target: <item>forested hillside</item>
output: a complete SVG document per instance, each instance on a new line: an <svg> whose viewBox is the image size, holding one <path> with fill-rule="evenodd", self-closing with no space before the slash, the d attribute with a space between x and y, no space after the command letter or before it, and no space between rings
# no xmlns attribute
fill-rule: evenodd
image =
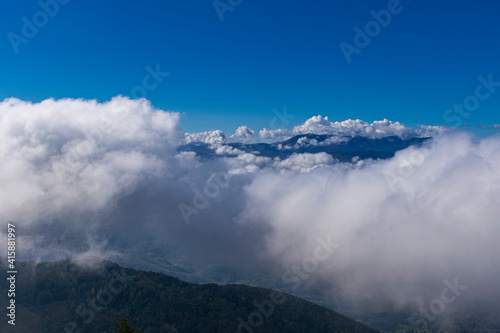
<svg viewBox="0 0 500 333"><path fill-rule="evenodd" d="M76 265L67 260L51 263L17 263L18 272L16 284L16 327L7 324L3 319L0 325L1 332L65 332L117 332L114 323L124 317L138 327L144 327L144 332L196 333L209 332L253 332L257 333L274 332L346 332L368 333L377 331L333 311L293 296L271 290L239 285L219 286L215 284L196 285L163 274L123 268L111 262L101 262L92 266ZM1 290L8 290L8 281L4 279L0 283ZM2 298L2 308L7 307L6 298ZM0 265L5 269L5 258Z"/></svg>

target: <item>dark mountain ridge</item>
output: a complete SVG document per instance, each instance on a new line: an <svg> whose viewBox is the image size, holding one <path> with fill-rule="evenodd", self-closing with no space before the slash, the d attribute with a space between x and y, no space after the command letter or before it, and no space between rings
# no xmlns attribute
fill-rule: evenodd
<svg viewBox="0 0 500 333"><path fill-rule="evenodd" d="M272 290L240 285L192 284L163 274L123 268L112 262L103 261L89 265L77 265L67 260L47 263L17 262L16 312L17 316L16 326L8 325L6 319L0 322L0 332L81 332L116 332L113 323L124 317L137 327L144 327L144 332L197 332L253 332L257 333L274 332L343 332L374 333L378 331L338 313L294 296ZM0 283L1 290L8 290L8 281L4 278ZM1 268L6 270L6 261L3 257L0 261ZM6 298L2 298L0 306L7 306Z"/></svg>
<svg viewBox="0 0 500 333"><path fill-rule="evenodd" d="M412 138L404 140L396 136L390 136L377 139L372 139L364 137L340 137L332 135L304 134L292 137L286 140L274 143L245 143L237 142L224 144L230 147L240 150L246 153L252 153L261 156L273 158L278 157L284 160L295 153L318 153L325 152L342 162L351 162L353 158L358 157L361 159L384 159L393 157L396 152L407 148L413 145L419 146L432 138ZM194 142L177 147L179 151L191 151L196 153L204 159L226 156L236 156L236 154L222 155L217 155L208 143Z"/></svg>

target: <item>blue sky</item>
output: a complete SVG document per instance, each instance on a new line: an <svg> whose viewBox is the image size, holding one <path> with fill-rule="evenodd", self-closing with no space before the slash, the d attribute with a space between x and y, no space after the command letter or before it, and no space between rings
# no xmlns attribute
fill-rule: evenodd
<svg viewBox="0 0 500 333"><path fill-rule="evenodd" d="M387 10L392 1L383 0L307 1L220 0L232 9L225 12L221 21L212 1L74 1L60 0L56 14L44 16L44 7L37 2L8 2L3 5L1 31L0 100L11 96L32 101L64 97L108 100L117 94L132 96L148 73L147 67L169 73L157 86L152 79L145 81L155 88L147 92L147 97L156 107L183 112L182 125L189 132L217 129L230 133L243 124L255 130L270 126L274 108L287 107L289 113L296 115L290 125L301 123L312 116L320 114L332 120L361 119L369 122L386 118L413 126L418 124L449 125L443 118L445 111L475 93L479 75L500 82L500 45L497 40L500 29L500 4L496 1L459 1L401 0L396 13L391 14L391 21L372 37L369 44L347 62L339 46L342 41L355 46L355 26L364 31L366 24L374 20L371 11ZM486 126L500 122L500 86L480 102L475 111L461 121ZM30 24L39 23L38 32L23 36L24 16ZM12 43L13 33L25 40Z"/></svg>

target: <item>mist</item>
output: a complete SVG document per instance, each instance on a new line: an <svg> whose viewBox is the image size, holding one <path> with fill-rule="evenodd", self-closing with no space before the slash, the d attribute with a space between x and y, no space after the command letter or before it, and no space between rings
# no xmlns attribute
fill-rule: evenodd
<svg viewBox="0 0 500 333"><path fill-rule="evenodd" d="M447 282L467 286L448 308L487 305L498 311L500 265L500 136L477 138L466 132L433 130L437 135L420 147L409 147L388 160L361 160L342 164L327 154L295 154L283 160L245 153L205 161L193 152L177 152L176 147L190 140L205 138L224 155L226 137L250 139L256 133L244 126L232 136L217 132L185 134L180 124L181 114L154 108L146 99L134 100L118 96L107 102L74 99L46 100L37 104L10 98L0 103L0 178L1 220L14 222L18 228L18 257L35 261L96 256L112 259L121 256L123 249L115 244L141 245L152 241L175 246L194 262L206 264L231 263L275 272L285 285L293 289L299 279L325 286L336 300L355 307L368 303L387 302L397 309L426 304L439 297ZM368 130L370 124L362 122L363 130L349 131L342 127L342 136L348 133L373 135L386 125L401 137L424 133L388 121L376 122L376 131ZM334 251L311 267L311 259L321 241L335 243ZM325 124L325 118L312 117L301 129L315 121ZM6 247L6 237L1 236L0 246ZM361 122L349 122L358 128Z"/></svg>

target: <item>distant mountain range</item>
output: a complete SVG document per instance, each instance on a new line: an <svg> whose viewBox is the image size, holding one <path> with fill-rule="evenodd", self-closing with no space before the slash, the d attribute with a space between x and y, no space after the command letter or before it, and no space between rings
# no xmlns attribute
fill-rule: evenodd
<svg viewBox="0 0 500 333"><path fill-rule="evenodd" d="M366 159L384 159L393 157L396 152L414 145L421 145L430 138L413 138L404 140L396 136L390 136L378 139L373 139L362 137L340 137L332 135L304 134L295 136L287 140L274 143L239 143L241 142L223 144L244 153L251 153L261 156L273 158L277 157L284 159L295 153L319 153L324 152L332 156L342 162L351 162L353 158ZM220 155L216 154L214 147L208 144L199 142L193 142L178 147L179 151L195 152L199 156L204 159L225 156L237 156L236 152Z"/></svg>

